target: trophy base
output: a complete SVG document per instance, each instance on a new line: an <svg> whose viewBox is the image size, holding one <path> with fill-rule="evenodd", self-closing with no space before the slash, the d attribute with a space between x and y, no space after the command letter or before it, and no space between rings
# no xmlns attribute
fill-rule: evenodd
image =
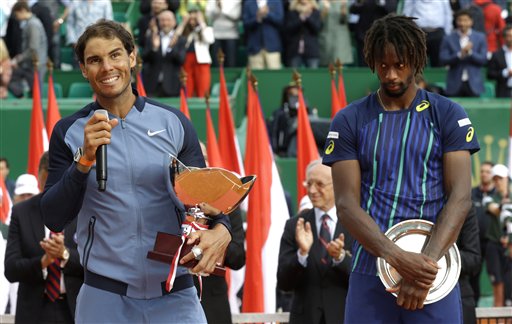
<svg viewBox="0 0 512 324"><path fill-rule="evenodd" d="M175 254L181 244L181 237L176 235L160 232L158 232L155 241L154 249L152 251L148 251L147 258L153 260L164 263L171 264ZM221 266L216 266L214 270L211 274L218 276L225 276L226 269ZM193 245L189 245L185 244L182 249L181 255L184 256L191 252ZM180 266L188 268L192 268L196 266L198 261L194 259Z"/></svg>

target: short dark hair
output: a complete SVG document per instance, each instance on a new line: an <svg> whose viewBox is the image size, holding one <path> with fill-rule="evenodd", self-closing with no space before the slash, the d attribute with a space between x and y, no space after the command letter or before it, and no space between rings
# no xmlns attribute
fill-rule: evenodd
<svg viewBox="0 0 512 324"><path fill-rule="evenodd" d="M472 21L473 19L473 15L472 15L470 10L466 9L460 9L454 13L454 21L456 21L458 17L463 16L468 16Z"/></svg>
<svg viewBox="0 0 512 324"><path fill-rule="evenodd" d="M389 14L384 17L376 20L366 34L364 41L364 59L373 72L375 72L376 61L382 59L385 46L389 44L393 46L397 54L401 61L415 69L415 74L421 74L426 63L426 37L424 32L418 27L414 21L415 17L408 17L401 15Z"/></svg>
<svg viewBox="0 0 512 324"><path fill-rule="evenodd" d="M25 1L17 1L13 6L11 10L11 12L18 12L23 10L26 11L31 11L29 6L27 2Z"/></svg>
<svg viewBox="0 0 512 324"><path fill-rule="evenodd" d="M134 40L132 35L124 26L117 22L109 20L102 19L87 27L83 34L79 38L75 47L75 53L80 63L84 64L84 53L87 42L92 38L99 37L99 38L110 39L118 38L122 43L124 47L129 54L133 52L135 45Z"/></svg>
<svg viewBox="0 0 512 324"><path fill-rule="evenodd" d="M486 165L488 165L492 167L496 164L495 163L491 161L487 160L483 162L482 161L481 166Z"/></svg>
<svg viewBox="0 0 512 324"><path fill-rule="evenodd" d="M38 171L40 172L44 170L44 171L48 171L49 167L49 152L47 151L45 151L41 157L39 162L39 166Z"/></svg>

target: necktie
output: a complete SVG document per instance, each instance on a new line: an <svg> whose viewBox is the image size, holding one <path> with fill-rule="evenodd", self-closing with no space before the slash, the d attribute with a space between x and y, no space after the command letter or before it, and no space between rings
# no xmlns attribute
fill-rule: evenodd
<svg viewBox="0 0 512 324"><path fill-rule="evenodd" d="M59 298L60 294L60 284L61 276L60 259L55 259L55 261L47 267L47 276L45 288L46 288L46 293L49 299L53 302Z"/></svg>
<svg viewBox="0 0 512 324"><path fill-rule="evenodd" d="M319 239L322 247L321 250L321 262L325 264L329 264L331 260L331 258L328 253L327 249L327 245L331 240L331 236L329 227L327 223L327 221L329 217L326 213L322 216L322 220L319 235Z"/></svg>

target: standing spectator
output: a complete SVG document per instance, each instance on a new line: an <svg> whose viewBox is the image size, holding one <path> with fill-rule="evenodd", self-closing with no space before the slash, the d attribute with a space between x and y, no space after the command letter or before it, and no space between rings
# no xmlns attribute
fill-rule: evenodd
<svg viewBox="0 0 512 324"><path fill-rule="evenodd" d="M507 25L503 31L504 41L504 45L495 52L493 54L488 64L487 73L487 77L496 81L496 97L508 98L512 98L512 25Z"/></svg>
<svg viewBox="0 0 512 324"><path fill-rule="evenodd" d="M284 17L282 0L245 0L243 3L242 18L243 16L244 31L246 35L249 67L252 69L281 69L281 56L282 46L280 33L283 23Z"/></svg>
<svg viewBox="0 0 512 324"><path fill-rule="evenodd" d="M39 206L42 194L36 194L43 189L48 173L48 152L45 152L40 160L38 177L39 183L39 188L37 188L37 179L33 184L29 182L22 186L17 187L17 191L29 194L34 197L13 206L12 217L7 244L5 263L5 275L12 282L19 282L19 286L15 319L16 323L73 323L77 295L83 282L83 270L80 261L75 240L76 224L76 219L66 226L63 233L50 235L50 230L44 226L42 215Z"/></svg>
<svg viewBox="0 0 512 324"><path fill-rule="evenodd" d="M487 233L491 219L488 214L485 202L488 198L494 195L495 191L494 183L492 173L493 162L489 161L484 161L480 167L480 184L472 189L472 196L473 206L475 207L478 223L480 247L480 252L483 260L485 260L486 255L487 241L488 243ZM476 305L480 297L480 275L484 264L482 264L478 273L470 278L471 283L474 293Z"/></svg>
<svg viewBox="0 0 512 324"><path fill-rule="evenodd" d="M141 50L146 49L146 41L148 37L153 31L149 26L155 26L159 29L157 18L158 14L165 10L169 10L169 3L165 0L151 0L151 8L150 12L146 13L140 17L137 23L138 33L138 44ZM148 45L149 47L152 45Z"/></svg>
<svg viewBox="0 0 512 324"><path fill-rule="evenodd" d="M241 18L242 0L211 0L207 2L206 9L206 16L213 29L215 41L212 47L213 66L218 66L217 55L218 50L220 47L225 55L224 67L236 67L237 48L237 44L239 37L239 22Z"/></svg>
<svg viewBox="0 0 512 324"><path fill-rule="evenodd" d="M85 31L86 27L100 19L113 20L113 12L111 0L72 0L69 6L69 13L67 18L66 31L66 44L74 49L79 36ZM73 65L74 68L78 68L78 63L75 58Z"/></svg>
<svg viewBox="0 0 512 324"><path fill-rule="evenodd" d="M179 76L181 68L185 60L185 38L175 35L176 20L173 12L169 10L165 10L157 16L157 22L150 22L150 32L147 36L146 42L147 46L143 49L142 58L144 63L142 72L145 88L149 97L174 97L179 96L180 86L180 80Z"/></svg>
<svg viewBox="0 0 512 324"><path fill-rule="evenodd" d="M185 45L186 53L184 68L187 75L187 92L189 97L203 97L209 92L211 84L211 76L210 67L212 61L209 50L210 45L214 43L214 38L213 29L205 23L203 14L197 6L192 5L189 9L188 15L184 17L176 32L176 37L183 36L186 41Z"/></svg>
<svg viewBox="0 0 512 324"><path fill-rule="evenodd" d="M48 53L47 51L47 57L53 58L51 56L52 41L54 32L53 27L53 17L51 12L48 6L42 3L43 0L37 0L33 1L27 1L29 3L31 12L40 20L43 26L46 36ZM23 0L21 1L25 1L27 0Z"/></svg>
<svg viewBox="0 0 512 324"><path fill-rule="evenodd" d="M13 66L15 70L13 75L13 79L22 79L28 83L24 86L32 87L33 77L33 54L37 57L38 63L37 67L40 80L44 79L46 73L47 65L46 67L47 59L48 45L45 31L41 22L31 11L27 3L22 1L23 2L17 2L13 7L12 12L18 22L22 22L22 29L21 38L22 42L21 53L15 56L12 60Z"/></svg>
<svg viewBox="0 0 512 324"><path fill-rule="evenodd" d="M488 58L490 58L491 54L500 49L503 43L503 30L505 27L505 22L501 14L502 8L492 0L474 0L474 3L482 8L484 17L484 24L487 44L488 54Z"/></svg>
<svg viewBox="0 0 512 324"><path fill-rule="evenodd" d="M348 18L349 0L343 0L339 1L331 0L321 0L319 8L323 24L319 37L320 57L320 66L327 66L338 59L344 64L352 64L354 61L352 50L351 37L348 25Z"/></svg>
<svg viewBox="0 0 512 324"><path fill-rule="evenodd" d="M483 33L472 30L472 17L468 10L462 9L455 14L457 29L449 35L444 38L441 46L441 50L439 55L441 63L449 66L446 82L446 93L448 96L469 97L479 97L484 91L484 80L482 74L482 69L487 62L487 49L485 37Z"/></svg>
<svg viewBox="0 0 512 324"><path fill-rule="evenodd" d="M478 222L474 205L470 210L465 220L456 243L460 253L461 259L461 271L458 282L460 286L463 317L463 324L476 324L476 305L474 292L471 285L471 278L480 272L482 261L480 250L481 251L478 238L479 234Z"/></svg>
<svg viewBox="0 0 512 324"><path fill-rule="evenodd" d="M306 183L307 193L312 203L314 208L307 210L292 218L287 220L280 244L277 279L277 288L287 291L293 291L292 304L290 312L290 323L343 323L345 299L347 294L349 277L352 259L350 252L352 240L348 232L338 220L334 200L333 182L329 168L321 164L321 160L314 160L306 167Z"/></svg>
<svg viewBox="0 0 512 324"><path fill-rule="evenodd" d="M403 7L403 14L412 17L417 17L416 24L426 33L427 41L427 54L430 61L430 66L435 67L439 67L443 65L440 61L439 55L441 48L441 44L445 35L449 35L453 28L452 22L453 18L449 0L424 1L420 0L405 0Z"/></svg>
<svg viewBox="0 0 512 324"><path fill-rule="evenodd" d="M371 26L375 20L381 18L390 13L396 12L398 0L358 0L351 3L349 10L351 14L357 15L358 19L354 26L354 38L356 42L357 55L356 59L358 66L367 66L364 57L364 39L366 32Z"/></svg>
<svg viewBox="0 0 512 324"><path fill-rule="evenodd" d="M310 68L318 68L320 53L318 40L320 31L322 28L322 21L316 0L291 0L289 10L286 15L284 28L286 37L284 41L286 48L286 66L297 68L304 66Z"/></svg>
<svg viewBox="0 0 512 324"><path fill-rule="evenodd" d="M488 241L486 253L486 262L490 280L492 284L494 301L493 307L502 307L505 303L505 283L508 280L505 278L509 265L510 267L510 261L506 255L506 246L503 242L504 233L502 218L502 212L509 212L503 206L511 203L511 193L509 183L510 174L508 169L505 165L497 164L492 167L493 180L496 188L495 194L486 200L486 204L487 210L491 219L487 234Z"/></svg>
<svg viewBox="0 0 512 324"><path fill-rule="evenodd" d="M52 37L49 43L49 56L52 60L55 68L60 67L61 60L60 59L61 34L60 29L64 23L69 13L69 5L71 0L38 0L38 2L49 9L52 20Z"/></svg>

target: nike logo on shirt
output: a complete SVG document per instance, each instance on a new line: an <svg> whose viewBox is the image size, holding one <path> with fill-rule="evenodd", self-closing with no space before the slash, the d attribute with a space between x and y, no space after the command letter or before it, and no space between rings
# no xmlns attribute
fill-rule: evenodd
<svg viewBox="0 0 512 324"><path fill-rule="evenodd" d="M156 135L160 133L165 131L165 129L160 130L152 132L152 131L148 129L147 134L147 135L151 137Z"/></svg>

